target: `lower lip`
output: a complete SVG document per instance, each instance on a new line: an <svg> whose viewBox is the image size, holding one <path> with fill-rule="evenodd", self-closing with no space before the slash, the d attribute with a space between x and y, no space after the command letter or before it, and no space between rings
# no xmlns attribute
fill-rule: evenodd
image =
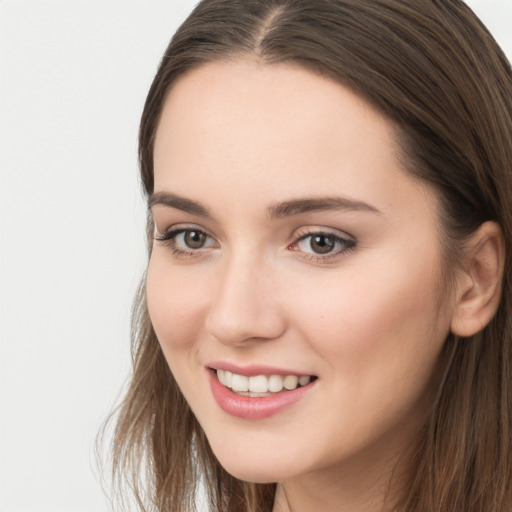
<svg viewBox="0 0 512 512"><path fill-rule="evenodd" d="M278 413L302 399L307 392L314 386L315 381L305 386L263 397L250 397L238 394L232 391L220 383L214 371L208 370L210 381L211 390L215 399L223 411L233 416L250 420L263 419L274 415Z"/></svg>

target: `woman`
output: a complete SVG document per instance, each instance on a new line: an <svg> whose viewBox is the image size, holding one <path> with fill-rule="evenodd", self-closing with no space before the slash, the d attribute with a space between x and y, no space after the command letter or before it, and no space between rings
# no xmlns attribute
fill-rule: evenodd
<svg viewBox="0 0 512 512"><path fill-rule="evenodd" d="M114 473L120 478L127 472L140 505L159 511L192 510L198 484L202 479L212 511L433 511L509 512L512 508L510 261L512 233L512 74L506 58L481 23L462 1L406 0L204 0L173 37L150 89L140 127L140 158L143 186L148 199L149 267L136 302L133 329L134 369L130 387L120 410L114 445Z"/></svg>

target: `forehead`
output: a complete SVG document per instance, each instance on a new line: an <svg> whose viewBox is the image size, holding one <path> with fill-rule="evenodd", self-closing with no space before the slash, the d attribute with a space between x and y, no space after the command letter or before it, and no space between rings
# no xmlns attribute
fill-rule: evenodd
<svg viewBox="0 0 512 512"><path fill-rule="evenodd" d="M390 122L358 95L328 78L320 76L294 64L262 64L252 60L222 61L207 64L186 74L175 83L166 100L157 133L156 145L157 153L166 149L162 146L172 140L194 137L203 144L212 143L223 143L222 134L231 132L229 142L234 148L236 142L247 142L246 149L256 148L258 143L264 142L267 149L277 146L285 148L300 137L314 143L321 139L328 143L334 138L337 145L350 138L342 130L350 124L349 132L359 131L361 135L394 138L394 133Z"/></svg>
<svg viewBox="0 0 512 512"><path fill-rule="evenodd" d="M292 64L266 65L250 59L231 62L217 62L208 64L185 75L176 83L166 99L156 136L154 155L155 173L155 191L168 190L184 195L194 194L208 198L227 189L249 198L259 194L269 202L281 200L283 195L289 196L342 194L380 203L379 210L384 206L386 191L404 187L423 188L416 180L408 176L401 168L395 128L391 122L357 94L331 80ZM398 198L388 194L387 202L396 202Z"/></svg>

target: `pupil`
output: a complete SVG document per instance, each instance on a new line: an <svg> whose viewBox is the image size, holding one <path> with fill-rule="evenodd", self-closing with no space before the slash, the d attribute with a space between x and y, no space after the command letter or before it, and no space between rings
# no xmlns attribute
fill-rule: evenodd
<svg viewBox="0 0 512 512"><path fill-rule="evenodd" d="M187 231L185 234L185 242L188 247L194 249L198 249L204 246L205 240L205 236L203 233L194 231Z"/></svg>
<svg viewBox="0 0 512 512"><path fill-rule="evenodd" d="M335 245L334 236L330 235L320 235L314 236L311 240L310 245L313 251L319 254L324 254L328 253L332 251Z"/></svg>

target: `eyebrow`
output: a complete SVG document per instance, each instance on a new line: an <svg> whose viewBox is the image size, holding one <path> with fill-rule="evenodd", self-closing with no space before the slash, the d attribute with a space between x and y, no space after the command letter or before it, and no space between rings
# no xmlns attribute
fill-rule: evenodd
<svg viewBox="0 0 512 512"><path fill-rule="evenodd" d="M269 215L271 219L276 219L319 211L341 210L364 211L378 214L382 213L375 207L362 201L340 196L329 196L325 197L319 197L295 199L275 204L269 208Z"/></svg>
<svg viewBox="0 0 512 512"><path fill-rule="evenodd" d="M317 211L331 211L335 210L356 211L364 211L378 214L382 213L375 207L362 201L340 196L327 196L325 197L318 197L294 199L281 202L271 205L268 209L268 216L273 220L304 214ZM204 206L197 202L168 192L159 192L151 195L148 200L148 208L150 209L156 205L161 205L177 209L198 216L206 218L212 218L211 214Z"/></svg>
<svg viewBox="0 0 512 512"><path fill-rule="evenodd" d="M207 209L199 203L172 193L164 192L158 192L151 195L148 200L148 209L150 209L156 205L163 205L169 207L175 208L194 215L207 218L211 218L211 216Z"/></svg>

